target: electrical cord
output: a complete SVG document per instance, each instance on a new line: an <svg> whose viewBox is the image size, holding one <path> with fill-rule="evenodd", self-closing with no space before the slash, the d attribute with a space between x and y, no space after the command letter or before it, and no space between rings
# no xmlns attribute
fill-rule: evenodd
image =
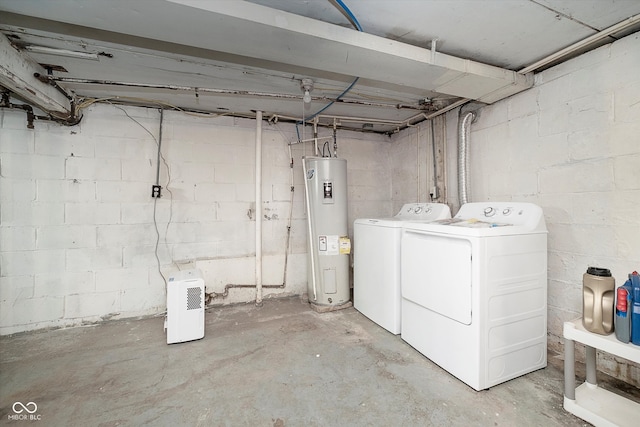
<svg viewBox="0 0 640 427"><path fill-rule="evenodd" d="M165 228L164 237L165 247L168 243L166 239L168 233L168 229L172 219L173 199L173 195L169 187L171 180L170 168L161 151L163 118L164 116L162 107L159 113L161 113L159 127L159 138L156 142L158 147L158 152L159 158L161 158L166 168L168 177L165 188L170 195L169 212L169 218ZM153 216L156 233L155 255L159 272L165 284L165 291L166 293L167 280L161 270L161 264L158 253L160 238L160 234L158 228L156 213L157 209L157 202L160 197L154 197L154 212ZM160 164L157 163L157 179L159 179Z"/></svg>
<svg viewBox="0 0 640 427"><path fill-rule="evenodd" d="M161 269L161 264L158 253L160 240L160 234L157 219L157 205L158 197L154 198L153 215L154 226L156 234L156 240L154 253L157 263L157 269L165 284L164 290L166 296L166 290L168 283L166 278ZM169 164L160 150L159 155L163 162L167 170L168 179L165 188L170 195L169 216L165 230L164 236L165 246L167 243L166 238L169 226L172 219L173 199L173 195L170 189L171 176ZM130 119L137 124L149 134L160 149L160 142L151 131L134 118L123 108L110 102L108 99L102 99L107 102L107 103L120 110ZM161 119L160 126L162 126L162 122L163 114L161 114ZM158 170L160 166L158 163Z"/></svg>
<svg viewBox="0 0 640 427"><path fill-rule="evenodd" d="M349 92L358 81L360 77L356 77L353 81L341 94L337 96L335 100L332 101L321 109L307 118L306 121L313 119L317 116L319 115L333 105L335 102L340 100L343 96ZM304 120L303 118L303 122L304 124Z"/></svg>
<svg viewBox="0 0 640 427"><path fill-rule="evenodd" d="M181 112L185 114L197 117L212 118L223 117L221 116L231 115L240 117L253 118L254 116L247 114L233 112L215 113L200 113L189 111L172 104L152 99L135 97L118 96L114 97L94 98L85 98L75 106L79 110L85 109L95 103L102 103L104 102L114 106L116 105L112 101L125 100L123 101L142 102L161 107L167 107L173 110Z"/></svg>

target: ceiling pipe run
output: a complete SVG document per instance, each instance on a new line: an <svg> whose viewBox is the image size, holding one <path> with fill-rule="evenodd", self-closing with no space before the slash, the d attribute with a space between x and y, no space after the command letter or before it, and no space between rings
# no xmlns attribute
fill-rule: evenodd
<svg viewBox="0 0 640 427"><path fill-rule="evenodd" d="M544 58L518 71L518 73L524 74L535 71L555 61L563 59L572 54L582 49L594 44L607 37L631 27L640 21L640 13L624 20L593 35L571 45Z"/></svg>
<svg viewBox="0 0 640 427"><path fill-rule="evenodd" d="M327 115L320 115L313 119L318 121L316 126L327 127L333 127L333 122L344 123L352 123L375 124L383 126L390 126L395 129L382 131L366 130L355 128L343 128L348 130L365 132L371 132L383 134L391 134L396 133L408 127L414 126L425 120L431 119L472 101L468 99L462 99L448 106L434 112L428 113L422 112L404 120L394 120L349 116ZM119 103L124 105L143 106L152 108L156 108L160 105L181 111L216 116L222 115L227 116L255 119L255 114L241 113L237 112L197 110L183 109L161 101L147 100L136 98L130 98L118 96L96 99L88 99L80 104L80 108L85 108L94 103L108 102L110 104ZM268 121L277 121L281 120L291 122L300 122L302 118L280 114L271 114ZM145 106L145 101L150 104ZM319 121L324 119L325 123Z"/></svg>
<svg viewBox="0 0 640 427"><path fill-rule="evenodd" d="M425 110L431 108L429 103L420 104L416 103L415 105L403 103L379 103L368 101L340 98L312 97L309 92L313 91L313 83L301 84L304 94L303 96L287 94L251 91L228 89L221 89L174 85L165 85L144 83L74 78L40 75L39 79L57 83L55 82L78 84L86 84L110 86L134 87L138 88L159 89L204 94L209 93L219 95L230 95L262 98L283 99L288 99L297 101L302 100L306 103L313 101L326 101L374 107L394 109L402 109ZM309 97L305 100L308 93ZM311 79L303 79L303 81Z"/></svg>
<svg viewBox="0 0 640 427"><path fill-rule="evenodd" d="M336 121L344 123L367 123L392 126L397 127L393 133L395 133L408 127L414 126L425 120L429 120L463 105L471 101L470 99L462 99L446 107L429 114L425 113L420 113L405 120L390 120L348 116L324 115L315 117L320 120L325 120L331 123L318 123L319 126L328 127L333 127L333 122ZM277 120L299 121L299 117L285 116L287 115L274 114L270 118ZM352 130L358 131L357 128ZM389 133L391 132L380 132L383 133Z"/></svg>

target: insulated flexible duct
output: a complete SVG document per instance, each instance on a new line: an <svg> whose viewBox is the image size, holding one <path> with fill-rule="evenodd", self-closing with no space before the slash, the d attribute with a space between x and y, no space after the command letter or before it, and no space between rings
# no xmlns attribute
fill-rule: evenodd
<svg viewBox="0 0 640 427"><path fill-rule="evenodd" d="M468 184L467 180L468 164L468 145L470 126L475 117L474 112L469 112L459 119L458 136L458 194L460 206L468 202Z"/></svg>

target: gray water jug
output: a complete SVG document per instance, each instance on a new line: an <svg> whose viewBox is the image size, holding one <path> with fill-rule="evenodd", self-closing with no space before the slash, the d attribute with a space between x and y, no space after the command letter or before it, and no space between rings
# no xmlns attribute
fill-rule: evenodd
<svg viewBox="0 0 640 427"><path fill-rule="evenodd" d="M615 280L611 275L610 270L596 267L589 267L583 277L583 325L586 330L595 333L603 335L607 335L612 333L614 329L614 299Z"/></svg>

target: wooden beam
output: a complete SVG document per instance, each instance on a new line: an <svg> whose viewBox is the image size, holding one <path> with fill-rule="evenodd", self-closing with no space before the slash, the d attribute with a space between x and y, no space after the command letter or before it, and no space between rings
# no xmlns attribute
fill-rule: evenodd
<svg viewBox="0 0 640 427"><path fill-rule="evenodd" d="M38 64L12 46L6 36L0 33L0 84L4 87L29 103L58 118L66 120L72 117L72 110L70 101L59 90L52 86L42 82L33 75L37 73L46 76L46 70Z"/></svg>

